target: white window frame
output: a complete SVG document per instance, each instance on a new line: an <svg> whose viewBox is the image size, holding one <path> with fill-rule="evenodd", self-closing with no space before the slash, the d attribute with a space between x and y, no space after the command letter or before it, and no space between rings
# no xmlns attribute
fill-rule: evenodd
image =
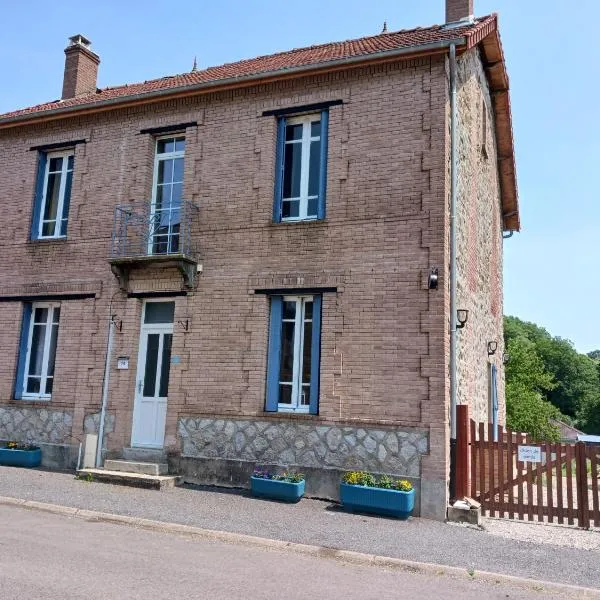
<svg viewBox="0 0 600 600"><path fill-rule="evenodd" d="M40 302L38 303L33 303L31 309L25 365L23 379L22 399L27 400L50 400L53 394L39 393L29 393L26 391L29 377L29 371L33 334L35 322L35 312L37 308L48 308L48 316L45 324L46 328L42 360L42 370L40 378L40 388L45 390L48 377L49 355L52 329L54 321L54 308L60 308L60 303L54 303ZM60 316L57 324L60 330ZM52 376L53 380L56 377ZM54 390L54 383L52 389Z"/></svg>
<svg viewBox="0 0 600 600"><path fill-rule="evenodd" d="M38 239L58 239L67 238L66 234L61 234L62 226L62 222L65 217L63 213L67 178L69 157L73 156L73 168L70 172L74 172L74 160L75 152L74 148L67 149L46 154L46 164L45 168L43 190L38 227ZM47 195L50 170L51 159L63 157L61 173L61 179L59 189L59 196L54 231L54 235L43 235L43 224L53 222L50 220L44 221L45 210L48 199Z"/></svg>
<svg viewBox="0 0 600 600"><path fill-rule="evenodd" d="M322 121L320 112L287 119L285 125L286 131L284 131L284 155L282 159L284 162L282 180L282 195L281 199L282 221L295 221L318 220L318 203L319 193L315 196L309 196L308 192L309 186L310 160L310 149L312 141L322 141L322 125L319 136L311 136L311 124ZM301 159L300 196L298 197L285 198L283 195L283 188L285 180L285 151L288 145L302 144ZM299 200L299 213L297 217L283 217L283 207L285 202L292 200ZM285 140L288 126L303 124L302 136L301 140ZM317 208L315 215L308 215L308 200L317 198Z"/></svg>
<svg viewBox="0 0 600 600"><path fill-rule="evenodd" d="M158 145L161 141L171 139L176 140L180 138L184 139L184 145L187 140L184 132L180 132L157 136L155 140L152 192L150 214L152 219L156 212L156 205L158 186L158 177L159 165L161 161L181 158L185 160L185 146L183 151L177 151L161 153L158 152ZM153 247L155 236L150 234L148 242L148 255L154 255ZM168 248L170 245L170 236L168 239Z"/></svg>
<svg viewBox="0 0 600 600"><path fill-rule="evenodd" d="M296 302L294 333L294 351L292 377L292 404L282 404L278 402L278 412L294 412L309 413L310 407L310 381L306 392L302 391L302 381L304 349L304 326L306 322L311 322L311 339L315 332L312 328L313 318L309 319L305 319L305 311L306 301L314 302L314 296L310 295L303 295L299 296L283 296L282 302ZM308 404L301 404L302 393L307 394ZM289 385L289 382L283 382L278 378L278 385ZM282 314L282 323L292 321L284 319ZM283 345L283 337L281 342Z"/></svg>

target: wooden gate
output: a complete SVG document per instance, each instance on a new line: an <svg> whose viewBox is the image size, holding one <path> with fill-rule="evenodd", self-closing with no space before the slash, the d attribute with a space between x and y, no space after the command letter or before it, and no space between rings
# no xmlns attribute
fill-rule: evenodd
<svg viewBox="0 0 600 600"><path fill-rule="evenodd" d="M457 432L457 497L468 496L481 502L483 514L496 517L574 525L584 528L593 526L600 527L599 481L600 444L570 443L536 443L525 434L511 431L498 431L494 442L494 430L491 424L477 423L469 419L466 407L460 407Z"/></svg>

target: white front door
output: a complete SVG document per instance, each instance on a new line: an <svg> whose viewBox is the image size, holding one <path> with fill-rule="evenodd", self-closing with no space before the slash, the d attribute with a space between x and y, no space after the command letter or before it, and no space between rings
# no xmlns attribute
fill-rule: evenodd
<svg viewBox="0 0 600 600"><path fill-rule="evenodd" d="M132 432L132 446L162 448L164 443L166 417L173 328L174 302L153 302L147 301L144 305L139 348Z"/></svg>

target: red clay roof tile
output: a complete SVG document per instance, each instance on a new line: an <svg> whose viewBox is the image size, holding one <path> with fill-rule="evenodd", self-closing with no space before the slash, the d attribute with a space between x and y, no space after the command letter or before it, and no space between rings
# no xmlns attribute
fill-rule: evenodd
<svg viewBox="0 0 600 600"><path fill-rule="evenodd" d="M28 115L34 117L51 110L70 107L80 107L92 108L94 104L120 98L124 100L129 97L161 90L175 89L193 85L277 71L283 72L287 69L315 65L339 59L355 57L464 37L470 40L494 24L496 14L477 19L471 24L454 28L447 28L438 25L429 27L385 33L373 36L339 42L335 42L307 47L222 65L201 70L138 83L100 89L95 93L68 99L53 101L14 111L0 115L0 121Z"/></svg>

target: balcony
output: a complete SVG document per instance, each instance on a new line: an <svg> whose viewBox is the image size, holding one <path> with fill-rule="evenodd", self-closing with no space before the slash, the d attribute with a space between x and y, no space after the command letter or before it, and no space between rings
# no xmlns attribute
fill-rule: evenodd
<svg viewBox="0 0 600 600"><path fill-rule="evenodd" d="M151 266L161 266L167 268L175 268L180 272L185 288L194 288L198 264L197 255L192 246L191 232L192 224L198 213L198 207L190 201L182 201L175 204L159 207L147 202L140 206L124 205L115 208L111 249L109 261L112 271L118 279L121 290L128 291L129 274L131 270Z"/></svg>

